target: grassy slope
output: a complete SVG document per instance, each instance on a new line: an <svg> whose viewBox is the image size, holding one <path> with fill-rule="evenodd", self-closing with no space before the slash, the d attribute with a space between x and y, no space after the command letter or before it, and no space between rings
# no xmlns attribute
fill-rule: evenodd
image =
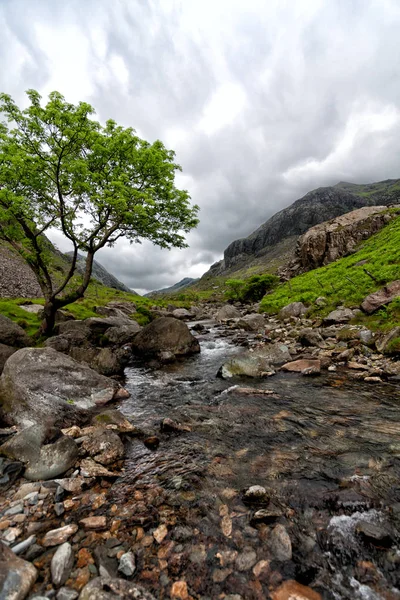
<svg viewBox="0 0 400 600"><path fill-rule="evenodd" d="M357 252L323 267L309 272L294 278L289 282L281 285L272 293L264 297L261 304L261 311L271 314L278 312L283 306L295 301L301 301L307 304L312 304L318 296L325 296L328 301L328 306L321 310L325 313L339 304L347 306L358 306L367 295L377 290L387 283L400 278L400 216L382 230L361 244ZM377 326L389 327L400 322L400 299L396 299L387 309L383 309L374 317L368 318L371 324ZM379 282L374 282L363 269L368 270ZM368 261L364 264L357 266L360 261Z"/></svg>

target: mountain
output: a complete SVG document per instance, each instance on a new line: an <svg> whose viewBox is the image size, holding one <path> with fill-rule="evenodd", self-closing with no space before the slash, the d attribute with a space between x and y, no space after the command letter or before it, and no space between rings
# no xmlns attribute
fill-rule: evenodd
<svg viewBox="0 0 400 600"><path fill-rule="evenodd" d="M188 278L184 278L179 282L169 287L158 290L155 290L144 295L147 297L151 297L155 296L159 294L172 294L178 292L199 281L199 279Z"/></svg>
<svg viewBox="0 0 400 600"><path fill-rule="evenodd" d="M138 295L135 291L130 289L123 283L118 280L115 276L111 274L98 262L94 260L93 262L92 277L104 285L111 288L126 292L129 292L133 294ZM85 269L85 256L78 254L77 269L82 273ZM73 253L72 251L64 254L70 260Z"/></svg>
<svg viewBox="0 0 400 600"><path fill-rule="evenodd" d="M215 276L229 275L251 268L274 270L293 256L297 238L313 226L364 206L385 205L396 204L400 203L400 178L369 184L356 184L345 182L340 182L334 186L319 188L308 193L303 197L297 200L293 204L274 215L246 238L235 240L225 249L223 260L212 265L210 270L201 278L206 280Z"/></svg>

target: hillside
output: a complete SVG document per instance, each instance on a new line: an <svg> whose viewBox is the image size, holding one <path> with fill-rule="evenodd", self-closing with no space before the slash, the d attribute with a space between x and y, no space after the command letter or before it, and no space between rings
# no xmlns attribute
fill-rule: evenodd
<svg viewBox="0 0 400 600"><path fill-rule="evenodd" d="M104 285L111 288L133 294L138 295L135 291L131 289L106 270L100 263L95 260L94 259L93 264L92 277ZM77 268L83 274L85 267L85 258L82 254L78 254ZM68 252L65 255L69 261L73 252Z"/></svg>
<svg viewBox="0 0 400 600"><path fill-rule="evenodd" d="M261 311L271 314L276 313L283 307L292 302L302 302L308 305L312 305L318 297L324 296L327 302L317 311L325 313L334 308L339 304L350 307L358 307L367 295L381 288L387 283L400 279L400 217L397 217L379 232L360 244L356 252L320 268L308 272L293 278L289 282L282 284L274 291L264 297L261 303ZM392 303L388 309L384 309L371 319L379 320L379 326L384 328L397 324L400 316L400 298Z"/></svg>
<svg viewBox="0 0 400 600"><path fill-rule="evenodd" d="M181 291L194 284L200 280L196 279L187 277L172 286L160 289L161 290L154 290L144 295L150 298L155 297L158 295L173 294Z"/></svg>
<svg viewBox="0 0 400 600"><path fill-rule="evenodd" d="M341 182L331 187L324 187L311 191L288 207L277 213L247 237L233 241L224 252L224 260L214 264L204 276L205 280L218 276L228 276L234 274L242 274L249 269L253 272L272 271L289 260L293 254L298 236L302 235L313 226L364 206L396 204L400 202L400 179L395 179L369 184L356 184Z"/></svg>

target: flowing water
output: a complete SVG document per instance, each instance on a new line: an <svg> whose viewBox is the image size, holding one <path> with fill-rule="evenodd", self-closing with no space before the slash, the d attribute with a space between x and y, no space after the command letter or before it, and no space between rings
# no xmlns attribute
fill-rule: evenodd
<svg viewBox="0 0 400 600"><path fill-rule="evenodd" d="M283 373L267 379L225 381L216 377L218 369L227 358L240 351L220 330L211 327L210 333L201 337L201 355L155 370L137 364L127 369L127 386L132 396L122 407L123 412L145 431L158 432L161 420L167 416L190 427L190 431L160 434L161 443L157 450L148 450L139 439L130 443L125 477L116 494L125 503L135 491L156 490L150 520L142 519L145 529L166 522L169 532L161 550L143 554L143 567L159 598L168 597L168 585L178 579L187 581L193 597L200 598L264 598L285 579L294 579L313 588L325 599L359 599L400 598L400 556L399 546L400 504L400 398L398 386L387 384L374 385L350 381L344 372L313 378ZM266 488L271 501L252 504L243 502L243 490L255 484ZM360 525L377 525L372 535L360 532Z"/></svg>

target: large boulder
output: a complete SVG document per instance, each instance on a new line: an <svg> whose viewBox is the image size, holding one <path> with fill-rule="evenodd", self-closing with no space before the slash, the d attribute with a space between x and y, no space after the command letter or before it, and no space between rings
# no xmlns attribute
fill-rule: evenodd
<svg viewBox="0 0 400 600"><path fill-rule="evenodd" d="M218 310L215 316L215 319L220 322L231 319L240 318L241 314L239 310L235 307L231 305L227 304Z"/></svg>
<svg viewBox="0 0 400 600"><path fill-rule="evenodd" d="M307 311L307 307L301 302L293 302L286 306L281 309L278 315L279 319L283 320L289 318L297 318L303 316Z"/></svg>
<svg viewBox="0 0 400 600"><path fill-rule="evenodd" d="M6 317L0 314L0 343L9 346L18 348L22 348L30 345L31 341L24 329L14 322Z"/></svg>
<svg viewBox="0 0 400 600"><path fill-rule="evenodd" d="M88 411L111 401L119 389L118 383L99 374L88 367L51 348L26 348L17 351L8 359L0 379L0 413L6 422L28 427L34 424L46 422L50 420L57 424L73 423L77 420L81 421L87 416Z"/></svg>
<svg viewBox="0 0 400 600"><path fill-rule="evenodd" d="M378 291L371 294L365 298L361 305L361 309L367 314L371 314L380 308L392 302L395 298L400 297L400 280L396 280L386 286Z"/></svg>
<svg viewBox="0 0 400 600"><path fill-rule="evenodd" d="M200 346L196 337L194 337L185 323L172 317L162 317L152 322L141 330L135 337L133 341L133 348L136 353L144 357L155 357L162 358L163 355L168 354L176 357L194 354L200 352Z"/></svg>
<svg viewBox="0 0 400 600"><path fill-rule="evenodd" d="M77 445L72 438L62 435L60 431L45 424L37 424L25 429L8 440L0 447L0 454L21 462L25 465L26 469L24 474L25 478L33 481L50 479L58 476L64 473L74 465L78 457L79 450Z"/></svg>
<svg viewBox="0 0 400 600"><path fill-rule="evenodd" d="M274 366L282 364L292 360L288 348L285 344L275 343L257 349L253 351L247 351L230 359L222 365L217 374L224 379L243 376L256 378L266 376L274 373Z"/></svg>
<svg viewBox="0 0 400 600"><path fill-rule="evenodd" d="M265 327L265 321L263 315L254 313L243 316L238 322L238 326L247 331L262 331Z"/></svg>

